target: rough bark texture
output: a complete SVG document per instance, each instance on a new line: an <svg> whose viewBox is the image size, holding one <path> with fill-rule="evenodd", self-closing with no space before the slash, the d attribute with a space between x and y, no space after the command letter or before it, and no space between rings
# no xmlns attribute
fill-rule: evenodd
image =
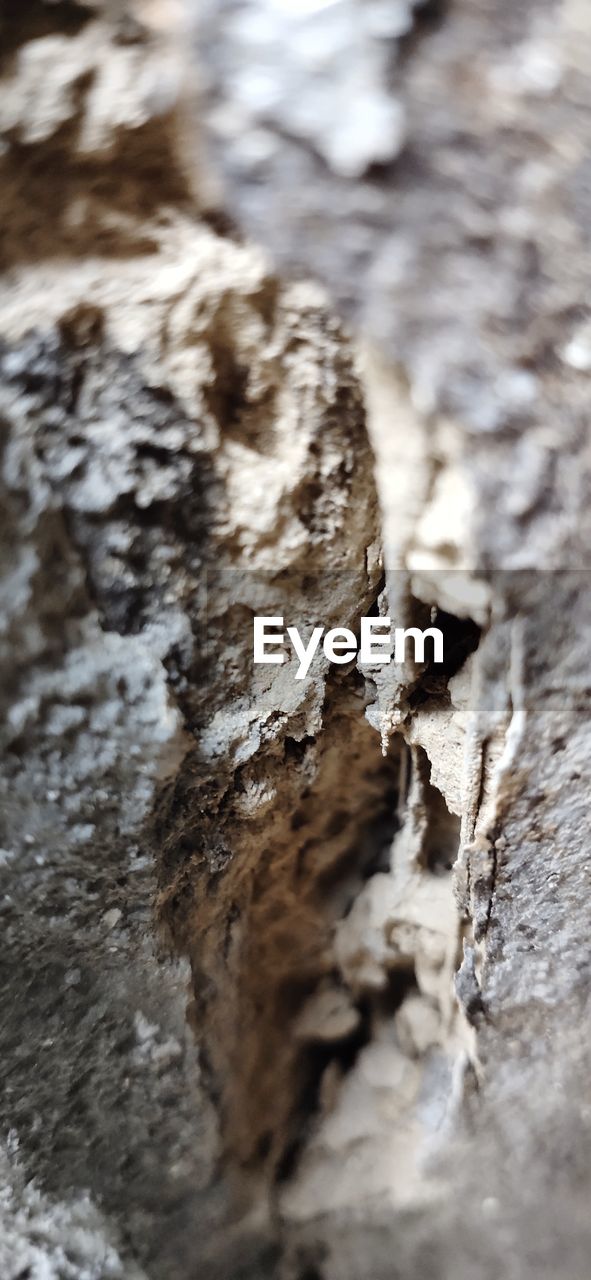
<svg viewBox="0 0 591 1280"><path fill-rule="evenodd" d="M2 8L0 403L2 435L2 947L0 1272L10 1279L357 1280L588 1278L590 1151L587 777L589 773L588 392L591 363L588 157L590 19L582 2L421 5L353 0L298 8L256 0L203 6L192 46L172 4L35 4ZM357 624L371 610L420 627L436 614L445 636L446 663L368 669L315 662L309 680L294 681L293 666L252 667L252 615L281 613L301 627Z"/></svg>

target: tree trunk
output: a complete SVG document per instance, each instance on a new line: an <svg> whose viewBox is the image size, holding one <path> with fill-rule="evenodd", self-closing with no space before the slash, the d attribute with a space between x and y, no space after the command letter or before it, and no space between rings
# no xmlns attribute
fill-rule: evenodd
<svg viewBox="0 0 591 1280"><path fill-rule="evenodd" d="M418 1280L588 1280L591 1256L587 1208L591 1168L588 1007L589 541L591 471L587 417L591 352L588 158L590 18L581 0L427 3L344 0L298 6L262 0L209 0L181 15L172 4L35 3L0 11L3 230L0 251L0 390L2 433L2 910L1 1275L49 1280ZM282 665L252 663L253 617L283 617L285 627L359 630L362 616L443 633L444 660L331 664L319 649L304 680L286 635Z"/></svg>

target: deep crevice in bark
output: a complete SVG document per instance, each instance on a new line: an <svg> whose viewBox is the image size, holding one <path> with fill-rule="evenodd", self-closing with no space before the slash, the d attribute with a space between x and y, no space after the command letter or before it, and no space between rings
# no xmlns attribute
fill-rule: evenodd
<svg viewBox="0 0 591 1280"><path fill-rule="evenodd" d="M431 762L423 746L407 746L401 733L392 736L387 760L382 757L379 735L365 721L359 677L340 673L332 679L322 732L315 736L289 734L229 780L215 828L215 842L227 850L213 898L201 880L187 881L181 933L192 959L196 1007L192 1019L204 1048L204 1059L220 1113L230 1166L266 1169L275 1184L279 1206L305 1171L326 1118L338 1104L347 1076L354 1077L365 1051L387 1038L416 1070L449 1072L450 1090L453 1064L466 1038L452 984L460 958L461 920L453 899L452 866L458 853L460 823L431 779ZM478 626L444 613L443 626L452 652L443 674L429 662L413 687L410 720L449 702L447 686L478 643ZM371 973L356 954L356 946L372 948L371 933L354 916L366 894L381 883L392 884L393 903L384 914L381 960ZM274 810L263 829L236 818L253 766L278 792ZM442 895L442 919L428 907L431 895ZM396 894L400 894L402 917L397 921ZM168 918L175 933L175 910Z"/></svg>

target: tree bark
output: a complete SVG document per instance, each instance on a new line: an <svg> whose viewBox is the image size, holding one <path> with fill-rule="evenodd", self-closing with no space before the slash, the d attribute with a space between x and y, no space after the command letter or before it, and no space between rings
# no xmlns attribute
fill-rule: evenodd
<svg viewBox="0 0 591 1280"><path fill-rule="evenodd" d="M90 1280L105 1276L160 1280L311 1280L588 1277L590 1159L588 889L589 459L587 409L591 352L588 158L590 20L582 3L336 3L301 6L222 0L181 16L169 5L6 4L2 22L0 365L2 420L2 965L2 1275ZM307 634L314 625L353 628L369 613L443 631L445 663L332 666L320 656L301 682L293 665L253 666L252 616L280 615Z"/></svg>

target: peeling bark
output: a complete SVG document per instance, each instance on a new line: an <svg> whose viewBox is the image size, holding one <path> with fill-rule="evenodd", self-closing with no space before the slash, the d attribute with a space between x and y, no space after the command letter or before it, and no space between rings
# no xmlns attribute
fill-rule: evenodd
<svg viewBox="0 0 591 1280"><path fill-rule="evenodd" d="M6 4L2 20L0 323L3 819L0 856L3 932L1 1268L6 1277L300 1280L588 1277L589 1152L587 894L588 657L587 214L588 17L580 3L415 5L342 0L312 16L256 1L203 7L195 70L185 30L170 5ZM320 656L303 683L292 667L252 667L252 616L284 612L301 626L357 626L367 612L444 630L446 663L333 668ZM307 24L326 60L312 71L300 57ZM369 125L358 131L345 90L352 76ZM265 69L275 94L274 114L257 95ZM240 225L274 256L242 241Z"/></svg>

